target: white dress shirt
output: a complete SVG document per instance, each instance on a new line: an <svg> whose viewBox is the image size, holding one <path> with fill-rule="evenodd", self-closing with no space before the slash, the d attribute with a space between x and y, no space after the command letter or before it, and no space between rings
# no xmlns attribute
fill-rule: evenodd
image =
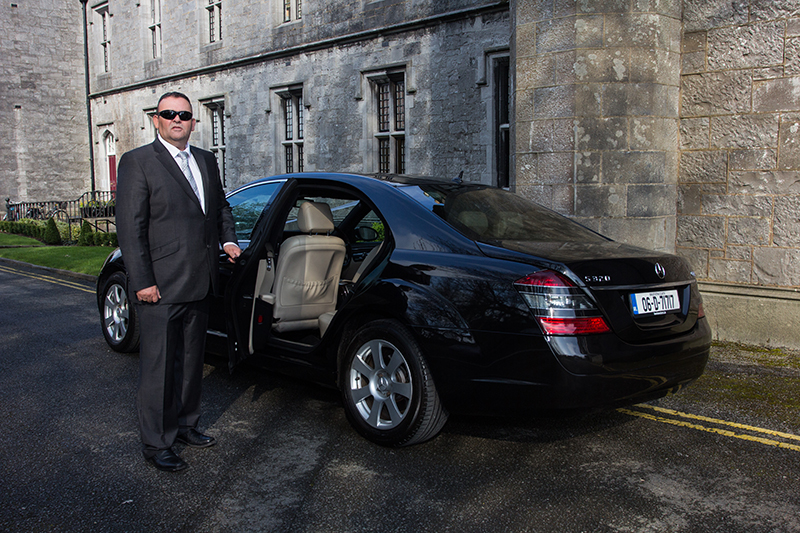
<svg viewBox="0 0 800 533"><path fill-rule="evenodd" d="M204 186L201 172L197 163L191 152L188 142L184 151L189 155L188 160L189 166L195 181L200 197L201 206L204 213L206 209L205 202ZM181 152L178 148L162 139L159 134L158 138L167 149L180 168L181 162L178 153Z"/></svg>
<svg viewBox="0 0 800 533"><path fill-rule="evenodd" d="M197 163L191 152L188 142L185 150L189 156L188 160L190 168L194 177L200 198L201 206L204 214L206 210L205 201L204 186L201 172ZM178 157L179 149L173 145L165 141L158 134L157 137L161 143L165 146L180 168L181 164L180 158ZM225 242L223 247L229 244L237 245L233 242Z"/></svg>

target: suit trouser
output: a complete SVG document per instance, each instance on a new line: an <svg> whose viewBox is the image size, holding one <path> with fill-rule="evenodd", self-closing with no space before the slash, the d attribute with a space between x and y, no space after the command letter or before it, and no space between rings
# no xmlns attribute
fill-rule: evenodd
<svg viewBox="0 0 800 533"><path fill-rule="evenodd" d="M137 403L143 454L147 459L159 451L171 447L179 431L196 428L200 415L201 388L206 334L209 313L210 301L208 297L201 301L177 304L138 304L137 309L140 325L140 368Z"/></svg>

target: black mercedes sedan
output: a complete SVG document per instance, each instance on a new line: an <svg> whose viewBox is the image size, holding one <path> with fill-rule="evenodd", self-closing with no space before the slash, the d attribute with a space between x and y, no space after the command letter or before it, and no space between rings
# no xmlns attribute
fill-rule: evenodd
<svg viewBox="0 0 800 533"><path fill-rule="evenodd" d="M616 243L550 210L501 189L453 180L390 175L369 176L308 172L256 180L228 194L243 254L231 265L222 254L220 264L224 291L213 302L206 350L228 357L231 368L246 358L273 370L339 388L348 419L361 436L384 446L405 446L436 437L451 412L514 416L539 411L609 407L651 400L677 390L702 375L709 355L711 333L693 272L680 257ZM141 332L128 292L124 262L118 249L108 258L97 280L97 298L104 336L113 350L136 351Z"/></svg>

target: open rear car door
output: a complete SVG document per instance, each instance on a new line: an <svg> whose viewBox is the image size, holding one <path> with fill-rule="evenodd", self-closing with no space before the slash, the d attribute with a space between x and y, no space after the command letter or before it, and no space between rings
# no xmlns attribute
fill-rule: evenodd
<svg viewBox="0 0 800 533"><path fill-rule="evenodd" d="M230 281L225 290L224 304L226 320L229 362L230 370L257 351L264 351L271 335L272 305L259 298L259 294L270 292L270 279L274 274L275 260L272 240L275 234L276 222L282 221L283 207L289 197L291 198L297 186L296 180L289 179L273 197L270 203L266 205L252 233L250 244L237 259Z"/></svg>

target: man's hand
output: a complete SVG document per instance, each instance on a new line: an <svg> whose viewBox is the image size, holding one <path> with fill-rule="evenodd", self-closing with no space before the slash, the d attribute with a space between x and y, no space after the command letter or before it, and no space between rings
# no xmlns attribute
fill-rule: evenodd
<svg viewBox="0 0 800 533"><path fill-rule="evenodd" d="M161 295L158 287L155 285L136 292L136 296L139 301L149 303L157 303L161 299Z"/></svg>
<svg viewBox="0 0 800 533"><path fill-rule="evenodd" d="M226 244L223 249L229 257L229 262L234 263L237 257L241 255L242 251L237 245L233 244Z"/></svg>

